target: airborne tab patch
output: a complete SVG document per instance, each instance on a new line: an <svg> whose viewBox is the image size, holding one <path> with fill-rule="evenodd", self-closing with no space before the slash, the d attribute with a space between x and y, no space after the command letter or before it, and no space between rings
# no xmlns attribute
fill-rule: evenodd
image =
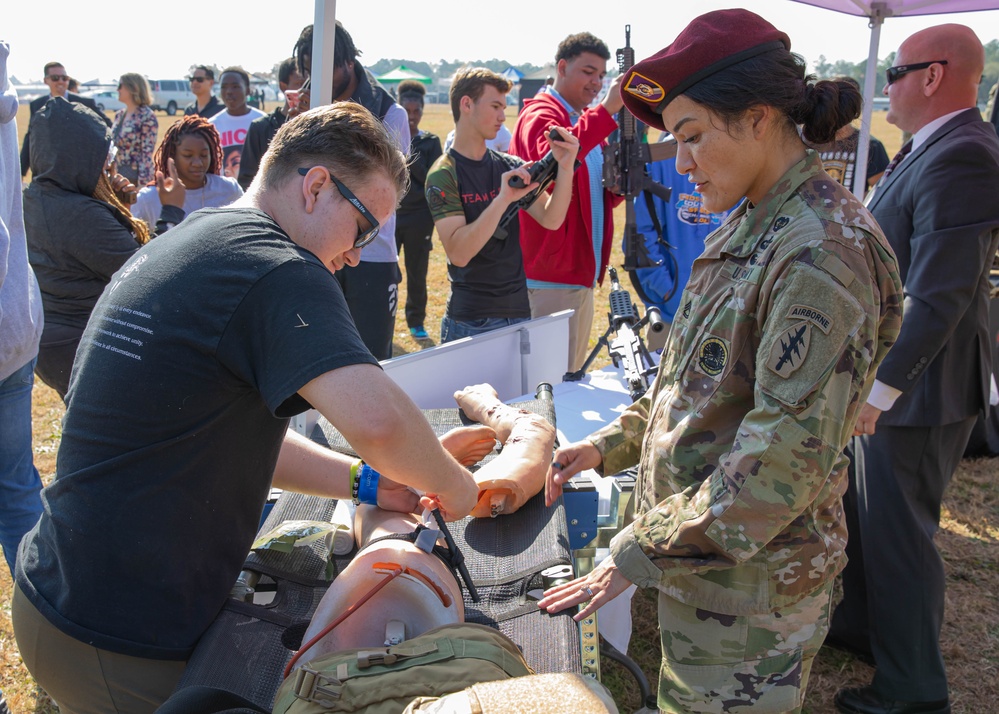
<svg viewBox="0 0 999 714"><path fill-rule="evenodd" d="M806 320L817 326L823 333L828 335L833 324L832 320L824 313L816 309L802 305L793 305L787 313L786 318L796 320Z"/></svg>
<svg viewBox="0 0 999 714"><path fill-rule="evenodd" d="M795 324L788 328L772 346L767 366L771 371L786 379L802 366L809 350L811 323L804 321Z"/></svg>

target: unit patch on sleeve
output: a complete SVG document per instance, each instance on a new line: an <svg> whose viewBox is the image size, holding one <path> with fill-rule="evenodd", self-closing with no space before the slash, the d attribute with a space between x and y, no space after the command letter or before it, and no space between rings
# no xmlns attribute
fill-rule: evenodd
<svg viewBox="0 0 999 714"><path fill-rule="evenodd" d="M712 336L704 340L701 344L698 351L698 365L703 372L712 377L718 376L725 368L729 355L729 351L724 341L717 337Z"/></svg>
<svg viewBox="0 0 999 714"><path fill-rule="evenodd" d="M440 188L436 186L430 186L427 195L428 201L431 209L440 210L444 209L446 205L446 199L444 191Z"/></svg>
<svg viewBox="0 0 999 714"><path fill-rule="evenodd" d="M773 372L786 379L792 375L804 362L807 355L810 342L811 322L802 321L794 324L786 330L773 344L766 366Z"/></svg>

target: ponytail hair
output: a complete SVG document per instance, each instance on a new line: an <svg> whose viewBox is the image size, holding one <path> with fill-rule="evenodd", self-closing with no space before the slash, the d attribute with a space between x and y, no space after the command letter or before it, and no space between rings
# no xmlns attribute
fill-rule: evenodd
<svg viewBox="0 0 999 714"><path fill-rule="evenodd" d="M805 75L806 63L801 56L781 48L763 53L726 68L698 82L683 93L688 98L707 107L723 118L728 125L739 119L753 106L768 105L780 111L786 118L786 131L796 133L800 124L803 138L810 143L821 144L832 141L838 129L860 116L862 105L862 95L856 83L846 78L816 81L815 75Z"/></svg>

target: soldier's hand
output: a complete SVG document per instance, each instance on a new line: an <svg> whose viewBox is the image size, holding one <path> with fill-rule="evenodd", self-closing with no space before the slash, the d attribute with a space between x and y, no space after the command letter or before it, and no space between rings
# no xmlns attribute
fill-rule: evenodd
<svg viewBox="0 0 999 714"><path fill-rule="evenodd" d="M602 461L602 456L597 448L591 442L583 440L558 449L555 453L546 478L545 489L545 500L546 506L551 506L561 494L563 485L575 475L585 470L598 467Z"/></svg>
<svg viewBox="0 0 999 714"><path fill-rule="evenodd" d="M572 617L577 623L627 590L633 584L622 575L614 563L612 557L607 557L587 576L576 579L564 584L555 586L544 592L542 599L538 601L539 608L553 614L569 607L580 606L580 611Z"/></svg>

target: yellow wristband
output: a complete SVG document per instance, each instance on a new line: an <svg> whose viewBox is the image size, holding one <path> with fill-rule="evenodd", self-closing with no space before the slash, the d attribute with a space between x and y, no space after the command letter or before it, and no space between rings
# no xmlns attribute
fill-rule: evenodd
<svg viewBox="0 0 999 714"><path fill-rule="evenodd" d="M358 481L358 472L360 467L363 463L362 459L357 459L350 465L350 485L351 499L355 505L359 504L358 495L358 490L359 486Z"/></svg>

